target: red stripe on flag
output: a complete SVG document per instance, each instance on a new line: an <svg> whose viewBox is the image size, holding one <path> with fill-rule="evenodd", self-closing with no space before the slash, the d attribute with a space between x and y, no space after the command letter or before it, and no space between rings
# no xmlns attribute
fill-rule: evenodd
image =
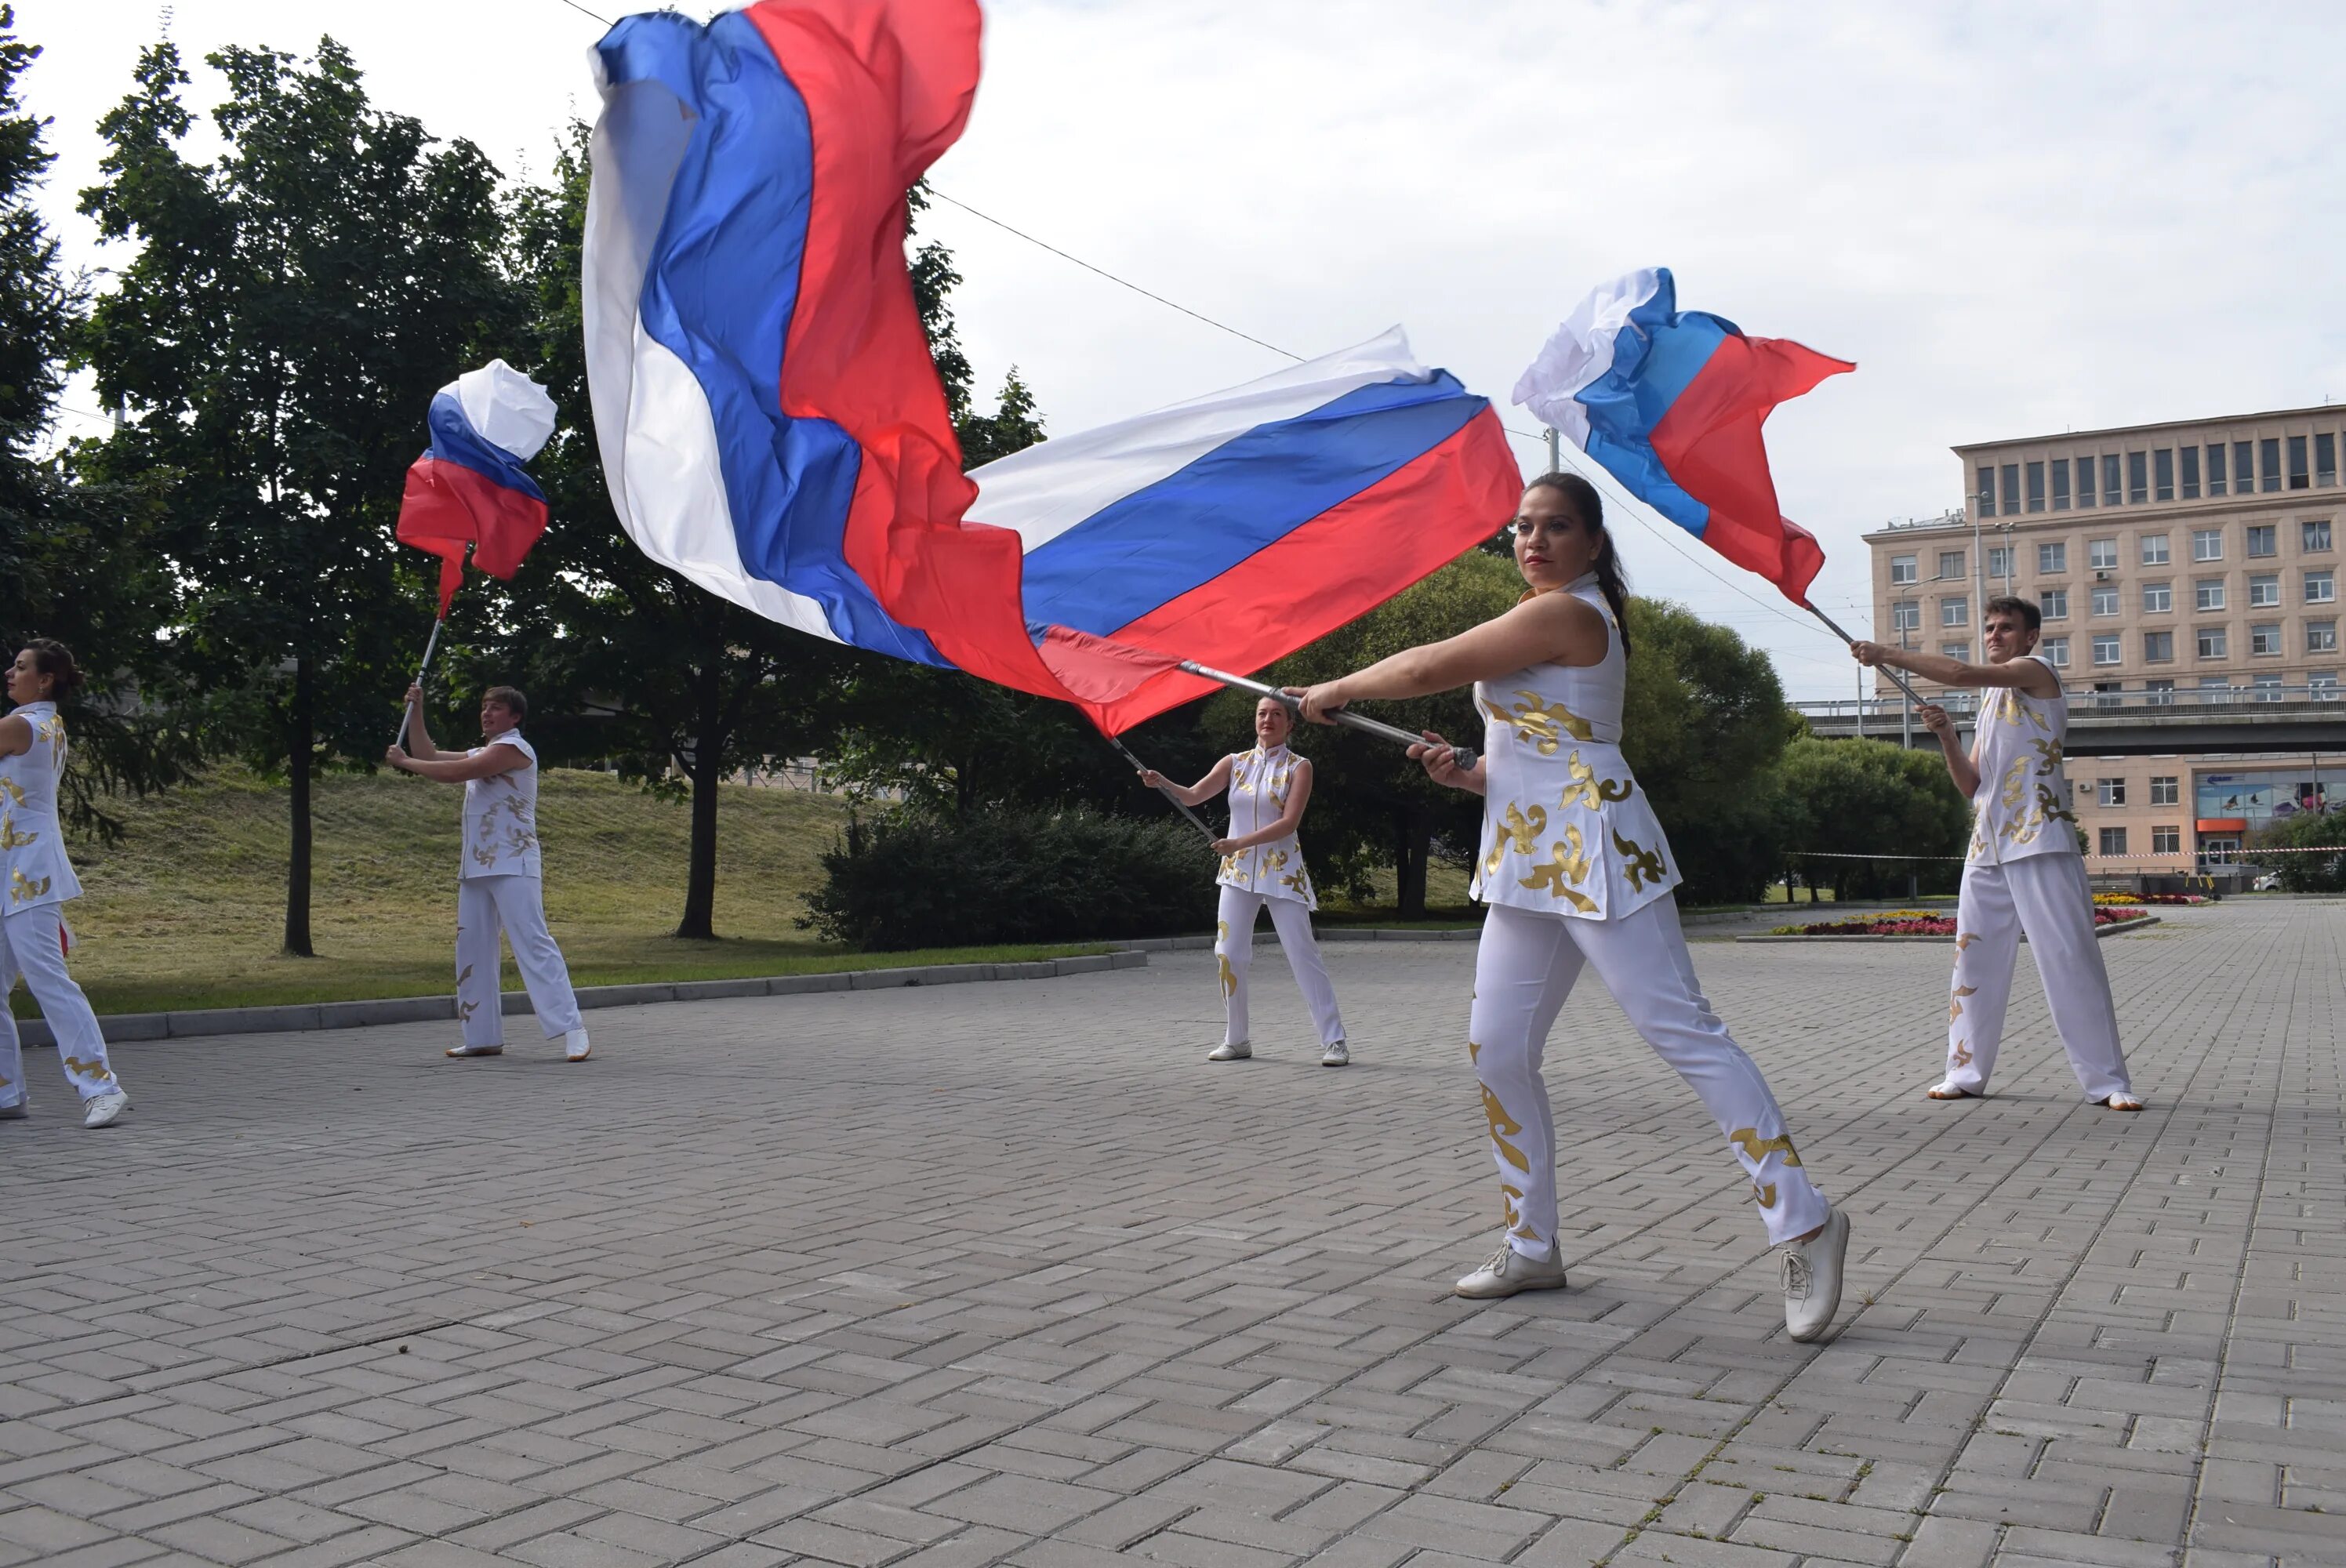
<svg viewBox="0 0 2346 1568"><path fill-rule="evenodd" d="M413 464L407 473L395 535L399 542L441 556L440 612L444 618L461 580L469 545L475 567L509 580L548 523L546 503L496 484L469 466L426 457Z"/></svg>

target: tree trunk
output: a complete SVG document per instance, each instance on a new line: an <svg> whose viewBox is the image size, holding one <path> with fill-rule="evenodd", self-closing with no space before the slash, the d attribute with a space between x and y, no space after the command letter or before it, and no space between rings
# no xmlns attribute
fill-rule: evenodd
<svg viewBox="0 0 2346 1568"><path fill-rule="evenodd" d="M1400 814L1396 860L1398 916L1404 919L1423 918L1426 911L1426 895L1429 842L1423 812L1405 808Z"/></svg>
<svg viewBox="0 0 2346 1568"><path fill-rule="evenodd" d="M295 664L293 697L287 718L287 741L290 765L291 836L282 952L288 956L314 957L311 919L312 850L311 780L313 755L313 702L310 660L299 657Z"/></svg>
<svg viewBox="0 0 2346 1568"><path fill-rule="evenodd" d="M722 717L722 649L711 651L696 675L695 688L697 734L688 772L691 786L691 818L688 889L682 919L674 934L680 939L714 941L713 909L718 830L718 789L723 752Z"/></svg>

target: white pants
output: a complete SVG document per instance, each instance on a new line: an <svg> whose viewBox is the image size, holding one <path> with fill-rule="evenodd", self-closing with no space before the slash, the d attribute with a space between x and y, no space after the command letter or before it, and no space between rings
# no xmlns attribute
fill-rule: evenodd
<svg viewBox="0 0 2346 1568"><path fill-rule="evenodd" d="M1468 1044L1482 1090L1512 1247L1530 1256L1545 1256L1557 1237L1554 1115L1541 1071L1546 1036L1586 963L1593 968L1639 1034L1697 1093L1744 1166L1772 1243L1795 1238L1824 1224L1830 1206L1805 1172L1760 1068L1738 1044L1700 993L1672 897L1664 896L1617 920L1570 919L1500 905L1489 909L1478 949Z"/></svg>
<svg viewBox="0 0 2346 1568"><path fill-rule="evenodd" d="M467 1046L495 1045L503 1044L499 940L501 932L508 940L540 1027L549 1038L583 1026L564 957L548 932L544 910L542 879L525 874L497 874L460 880L456 949L458 1007Z"/></svg>
<svg viewBox="0 0 2346 1568"><path fill-rule="evenodd" d="M1946 1082L1976 1094L1984 1091L1998 1054L2020 938L2026 933L2055 1026L2086 1098L2097 1102L2131 1089L2117 1033L2112 993L2094 927L2090 890L2079 855L2053 853L1966 867L1961 881L1957 919L1957 947L1951 993Z"/></svg>
<svg viewBox="0 0 2346 1568"><path fill-rule="evenodd" d="M1253 932L1259 913L1268 905L1272 923L1324 1046L1346 1038L1332 985L1311 931L1310 912L1300 901L1268 896L1227 885L1220 887L1217 950L1226 1004L1226 1044L1249 1043L1248 984L1253 952Z"/></svg>
<svg viewBox="0 0 2346 1568"><path fill-rule="evenodd" d="M67 1080L84 1100L120 1087L111 1071L98 1023L83 992L70 977L65 962L61 906L52 902L0 917L0 1108L20 1104L25 1096L19 1033L5 1003L17 978L22 977L51 1029Z"/></svg>

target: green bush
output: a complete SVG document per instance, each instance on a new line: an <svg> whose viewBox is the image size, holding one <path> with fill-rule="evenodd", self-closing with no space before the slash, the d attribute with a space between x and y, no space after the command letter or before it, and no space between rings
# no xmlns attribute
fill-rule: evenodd
<svg viewBox="0 0 2346 1568"><path fill-rule="evenodd" d="M825 881L806 898L811 912L799 922L827 939L873 951L1019 942L1121 939L1209 931L1216 916L1215 860L1202 838L1186 821L1127 819L1082 807L1061 809L1004 808L956 815L938 810L908 810L850 826L843 841L821 856Z"/></svg>
<svg viewBox="0 0 2346 1568"><path fill-rule="evenodd" d="M2335 847L2342 852L2333 855L2300 852L2273 854L2265 861L2278 876L2280 888L2290 892L2346 892L2346 809L2320 813L2305 812L2276 820L2255 837L2245 858L2254 861L2258 850L2303 850Z"/></svg>

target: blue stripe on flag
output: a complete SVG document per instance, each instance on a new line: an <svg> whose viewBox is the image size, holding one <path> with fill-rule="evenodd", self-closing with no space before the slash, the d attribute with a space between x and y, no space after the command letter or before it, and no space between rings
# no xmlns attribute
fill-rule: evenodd
<svg viewBox="0 0 2346 1568"><path fill-rule="evenodd" d="M1741 335L1734 324L1709 313L1677 311L1674 280L1668 269L1659 269L1659 288L1630 311L1628 322L1616 337L1614 360L1606 373L1575 395L1586 411L1590 429L1585 450L1648 506L1698 537L1706 531L1709 509L1672 480L1651 444L1652 432L1730 333Z"/></svg>
<svg viewBox="0 0 2346 1568"><path fill-rule="evenodd" d="M1104 636L1211 580L1323 514L1372 486L1456 433L1484 404L1443 372L1427 382L1384 382L1356 390L1300 416L1256 427L1214 449L1169 476L1116 501L1025 555L1025 604L1030 623L1055 623ZM1364 537L1360 547L1373 551L1377 541Z"/></svg>
<svg viewBox="0 0 2346 1568"><path fill-rule="evenodd" d="M933 665L948 664L925 636L894 623L843 558L843 535L862 454L847 433L828 420L785 417L779 409L782 356L798 296L811 194L812 132L804 101L750 19L738 10L717 17L704 29L678 15L658 14L624 17L600 48L608 80L617 83L654 78L674 92L697 117L649 261L639 306L645 331L688 365L710 405L738 550L747 570L821 603L833 631L847 643Z"/></svg>
<svg viewBox="0 0 2346 1568"><path fill-rule="evenodd" d="M544 502L544 494L515 456L485 439L473 428L454 396L435 393L426 420L431 440L423 456L464 466L496 484Z"/></svg>

